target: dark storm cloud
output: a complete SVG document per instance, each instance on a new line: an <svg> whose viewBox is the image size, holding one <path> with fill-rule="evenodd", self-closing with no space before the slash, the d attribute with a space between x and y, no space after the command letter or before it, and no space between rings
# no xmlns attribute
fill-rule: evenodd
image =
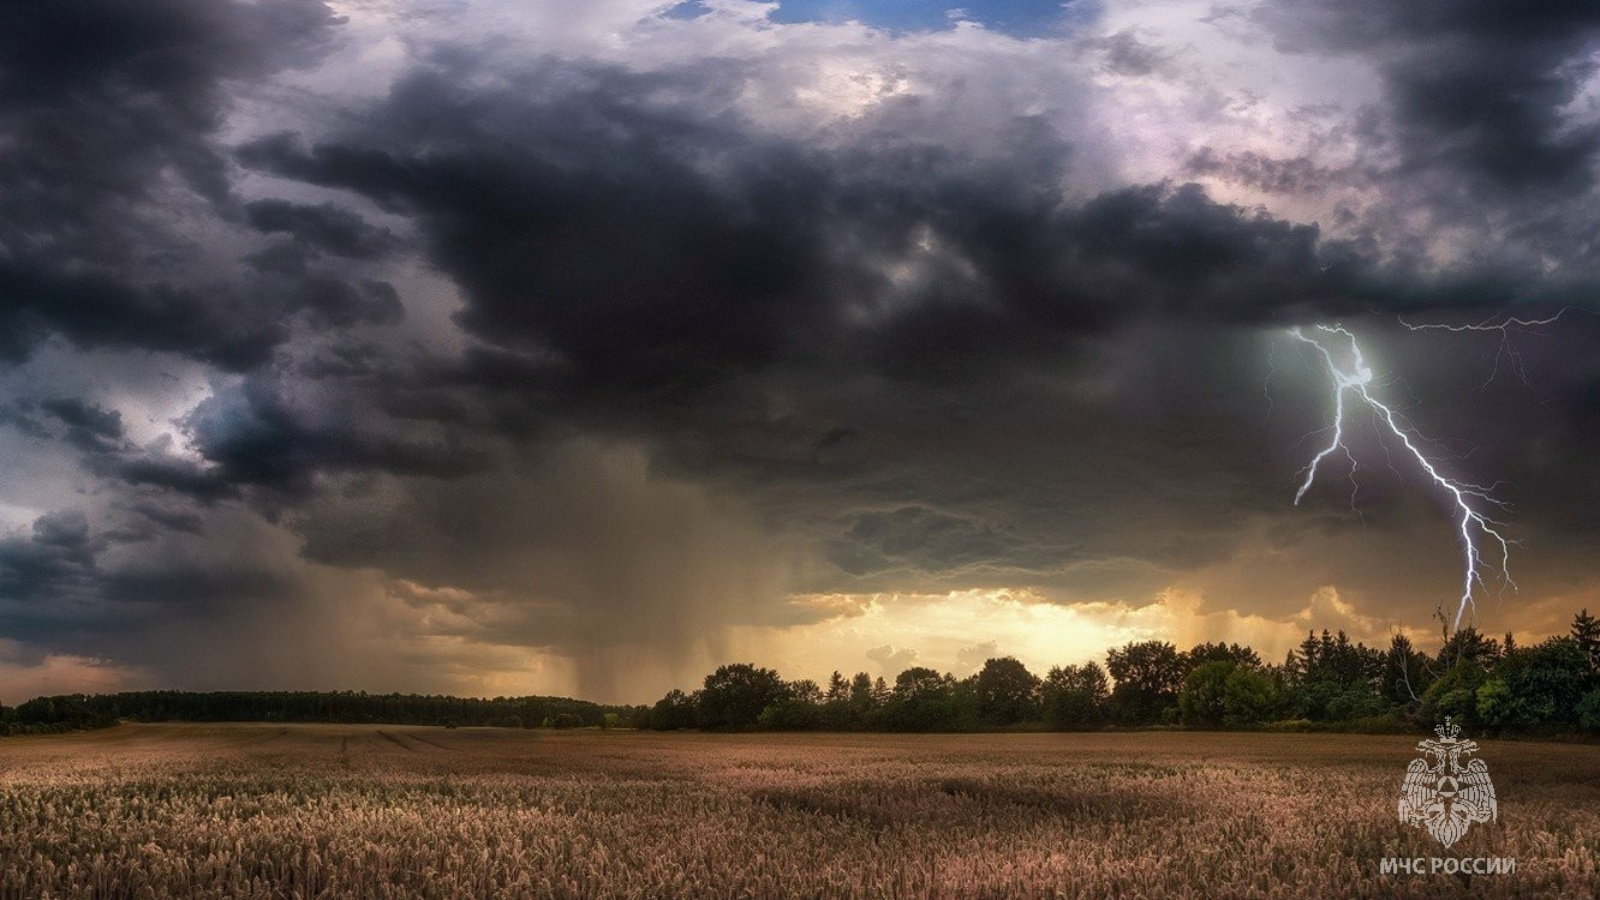
<svg viewBox="0 0 1600 900"><path fill-rule="evenodd" d="M124 432L120 413L74 398L57 398L43 401L39 405L42 410L56 418L68 427L67 440L87 452L98 452L114 448L122 442Z"/></svg>
<svg viewBox="0 0 1600 900"><path fill-rule="evenodd" d="M234 391L223 392L205 401L189 416L186 426L199 453L212 468L198 486L210 484L267 487L281 492L302 493L311 488L310 480L319 472L383 472L392 474L451 478L480 470L487 463L481 451L461 444L453 433L436 439L415 438L393 427L329 418L330 410L309 409L291 402L271 381L253 378ZM330 398L330 405L346 405Z"/></svg>
<svg viewBox="0 0 1600 900"><path fill-rule="evenodd" d="M179 562L175 564L149 568L124 567L102 577L102 596L114 603L137 604L158 604L170 616L189 616L214 614L235 606L263 600L280 600L290 595L295 585L284 574L265 567L235 567L215 565L196 565Z"/></svg>
<svg viewBox="0 0 1600 900"><path fill-rule="evenodd" d="M331 204L307 205L278 200L262 200L246 204L244 208L246 217L251 226L265 233L287 233L305 245L333 255L361 259L375 258L389 252L396 240L390 231L370 225L359 215Z"/></svg>
<svg viewBox="0 0 1600 900"><path fill-rule="evenodd" d="M13 535L0 540L0 596L9 601L27 604L60 599L72 599L95 589L95 556L99 546L91 535L87 519L81 512L64 511L43 515L33 523L30 536Z"/></svg>
<svg viewBox="0 0 1600 900"><path fill-rule="evenodd" d="M966 158L933 141L880 143L871 121L844 147L826 152L760 137L727 115L698 113L629 72L565 65L555 79L547 65L480 78L454 62L404 78L363 128L312 140L283 133L243 146L239 159L263 172L356 193L414 222L431 260L466 290L460 323L484 344L433 389L385 406L511 435L575 427L646 441L665 470L690 480L728 483L785 522L802 523L822 540L828 558L860 585L888 585L895 573L972 587L1003 572L1058 583L1146 582L1227 558L1247 517L1280 514L1296 462L1271 451L1324 424L1315 411L1265 426L1261 327L1355 316L1375 328L1387 312L1453 311L1541 291L1553 298L1575 289L1505 265L1437 276L1391 263L1363 243L1331 241L1311 227L1212 200L1197 185L1136 185L1068 204L1055 188L1072 153L1059 135L1021 118L1006 159ZM1303 191L1328 173L1258 165L1259 174ZM890 105L881 115L915 135L922 111ZM672 72L677 89L714 74L726 91L727 67Z"/></svg>
<svg viewBox="0 0 1600 900"><path fill-rule="evenodd" d="M77 271L82 259L42 262L14 253L0 256L0 312L6 327L0 334L0 352L9 362L24 359L41 340L58 331L81 345L187 352L227 368L247 368L265 362L272 348L288 334L277 321L260 321L247 306L233 298L170 285L135 286L110 273Z"/></svg>
<svg viewBox="0 0 1600 900"><path fill-rule="evenodd" d="M169 165L201 194L219 199L229 194L225 162L208 140L227 106L221 81L263 75L284 66L307 61L325 40L333 19L324 3L302 0L256 4L163 0L129 4L108 0L66 0L50 3L7 3L0 14L0 108L14 138L0 168L8 194L7 238L28 237L30 242L83 228L85 207L101 209L145 195L160 170Z"/></svg>
<svg viewBox="0 0 1600 900"><path fill-rule="evenodd" d="M196 512L171 505L146 501L135 505L135 512L166 529L192 535L201 535L204 520Z"/></svg>
<svg viewBox="0 0 1600 900"><path fill-rule="evenodd" d="M887 585L898 575L969 587L999 577L1067 581L1076 567L1110 557L1120 560L1076 581L1110 586L1120 570L1149 588L1162 570L1208 562L1228 553L1233 520L1216 520L1215 507L1260 510L1281 502L1274 485L1248 486L1261 469L1258 369L1209 363L1205 354L1233 344L1254 356L1250 327L1367 307L1379 276L1352 247L1321 240L1317 230L1211 200L1195 185L1134 186L1068 205L1054 188L1069 150L1050 129L1019 119L1013 160L967 159L930 143L881 146L870 136L829 153L760 138L734 120L656 101L636 75L564 66L560 92L542 68L485 81L458 70L422 71L399 84L365 129L314 141L278 134L240 149L245 165L326 188L346 188L414 222L432 261L467 291L459 322L486 345L429 377L430 389L401 390L405 378L384 380L382 408L515 437L580 429L646 442L665 473L731 487L770 516L816 533L830 562L861 585ZM312 551L347 564L411 565L401 557L428 537L370 550L319 529ZM435 569L410 576L444 582L496 571L482 566L472 576ZM988 466L981 495L964 487Z"/></svg>
<svg viewBox="0 0 1600 900"><path fill-rule="evenodd" d="M1022 549L992 526L918 506L907 506L884 512L868 512L858 515L846 535L832 544L828 549L829 560L851 575L861 575L898 565L914 570L940 571L974 565L991 566L999 559L1020 561Z"/></svg>
<svg viewBox="0 0 1600 900"><path fill-rule="evenodd" d="M0 11L0 129L8 135L0 150L0 202L6 209L0 232L0 353L9 360L23 359L37 341L57 332L82 345L181 351L235 370L258 365L286 335L282 320L303 305L282 306L225 277L194 270L195 247L168 226L175 204L191 217L236 218L229 161L213 139L231 105L230 86L312 60L329 46L330 28L338 22L323 3L304 0L246 3L181 0L123 3L106 0L66 0L48 3L7 3Z"/></svg>
<svg viewBox="0 0 1600 900"><path fill-rule="evenodd" d="M1273 0L1255 13L1289 50L1359 54L1373 59L1383 76L1405 163L1412 169L1444 168L1476 185L1504 191L1584 191L1593 186L1595 153L1600 149L1600 128L1573 124L1565 113L1584 80L1595 71L1591 54L1600 35L1600 7L1558 0L1513 4L1484 0L1433 0L1417 3L1361 2L1324 3L1301 0Z"/></svg>
<svg viewBox="0 0 1600 900"><path fill-rule="evenodd" d="M590 406L600 390L623 402L701 393L782 361L815 364L823 351L836 361L937 378L941 367L988 366L998 354L1059 352L1062 339L1153 314L1194 315L1205 320L1259 321L1279 317L1286 297L1335 309L1353 303L1341 270L1326 265L1349 251L1319 244L1317 230L1211 201L1195 186L1154 185L1108 193L1076 208L1065 206L1049 185L1068 149L1049 130L1019 119L1015 166L955 158L931 143L897 150L858 146L829 154L757 137L728 120L652 103L642 78L603 69L573 79L575 89L552 96L542 69L506 77L504 88L475 88L467 71L423 71L399 84L385 106L368 117L376 129L312 143L284 134L250 143L238 154L245 164L286 177L354 191L417 222L433 261L468 291L460 324L489 344L554 351L574 398ZM929 269L915 284L897 286L886 270L901 262Z"/></svg>
<svg viewBox="0 0 1600 900"><path fill-rule="evenodd" d="M134 456L122 457L98 465L131 485L171 490L204 502L211 502L239 495L238 487L214 471L203 468L192 461L159 453L146 453Z"/></svg>
<svg viewBox="0 0 1600 900"><path fill-rule="evenodd" d="M241 84L328 53L334 20L319 3L39 4L0 12L0 111L13 140L0 147L0 354L20 361L53 334L73 345L173 352L209 363L206 399L182 407L167 438L138 446L141 422L73 389L18 388L0 418L25 440L66 442L105 494L97 519L53 512L0 542L0 615L39 642L116 622L270 617L293 596L338 597L329 572L371 574L408 609L441 613L429 633L576 654L587 689L610 696L617 652L714 640L724 625L794 623L784 592L1041 587L1054 599L1142 599L1259 543L1288 569L1237 587L1239 606L1294 603L1337 578L1382 606L1416 583L1403 558L1318 555L1360 527L1390 548L1433 533L1450 567L1449 527L1402 477L1368 481L1364 523L1347 514L1342 472L1295 510L1294 477L1327 413L1328 381L1280 330L1289 324L1342 319L1370 338L1374 359L1416 394L1406 411L1421 433L1459 436L1476 471L1516 485L1518 525L1553 546L1593 532L1600 483L1585 459L1600 431L1595 322L1527 347L1530 388L1510 376L1479 393L1497 344L1403 330L1394 316L1484 317L1507 301L1582 302L1594 284L1568 217L1537 220L1556 265L1493 254L1441 265L1357 221L1339 233L1218 200L1184 178L1208 175L1299 198L1390 176L1226 147L1199 152L1175 180L1067 192L1087 140L1031 115L1012 116L986 151L963 150L937 97L891 97L809 141L735 113L753 65L718 61L635 70L555 59L499 65L483 47L427 45L384 97L223 149L216 138ZM1490 207L1518 187L1586 189L1594 136L1564 126L1560 110L1578 85L1587 22L1542 12L1503 28L1483 4L1366 10L1386 28L1370 34L1358 16L1284 2L1270 20L1281 42L1305 51L1372 54L1386 80L1391 116L1362 139L1397 140L1426 203L1455 204L1463 184ZM436 344L360 326L400 323L417 271L460 290L454 330ZM1140 77L1177 63L1125 31L1092 48L1109 71ZM106 640L89 649L148 663L159 651ZM52 601L96 610L74 625L36 612ZM235 182L243 170L273 196L247 202ZM1552 557L1547 579L1578 577L1579 566ZM214 273L204 259L210 238L229 248ZM1519 72L1482 61L1503 44Z"/></svg>
<svg viewBox="0 0 1600 900"><path fill-rule="evenodd" d="M771 363L786 346L808 339L807 317L821 312L832 271L821 229L830 214L819 175L799 151L773 147L774 158L747 149L750 139L723 126L640 107L628 98L645 87L643 79L603 70L600 87L537 102L539 73L531 73L503 91L486 95L461 87L457 73L425 74L400 85L379 120L407 130L305 149L285 135L245 147L240 159L282 175L360 191L381 204L417 216L428 235L433 259L469 291L474 301L460 318L466 328L499 344L541 347L553 344L587 378L693 387L723 371ZM725 141L732 172L715 179L695 169L697 154Z"/></svg>

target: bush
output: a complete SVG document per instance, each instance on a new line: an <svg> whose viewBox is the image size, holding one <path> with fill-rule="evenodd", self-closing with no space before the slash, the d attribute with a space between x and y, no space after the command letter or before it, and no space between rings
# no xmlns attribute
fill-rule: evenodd
<svg viewBox="0 0 1600 900"><path fill-rule="evenodd" d="M1216 661L1202 664L1189 672L1179 693L1178 706L1184 724L1191 726L1216 727L1223 723L1225 686L1237 667L1234 662Z"/></svg>
<svg viewBox="0 0 1600 900"><path fill-rule="evenodd" d="M775 670L742 663L721 666L713 674L706 676L698 701L698 720L701 727L740 727L754 725L767 707L788 698L788 689Z"/></svg>
<svg viewBox="0 0 1600 900"><path fill-rule="evenodd" d="M1514 651L1496 666L1495 677L1485 682L1476 693L1477 713L1482 724L1496 730L1524 732L1570 730L1580 724L1579 708L1590 686L1586 655L1578 643L1568 637L1556 637L1528 649Z"/></svg>
<svg viewBox="0 0 1600 900"><path fill-rule="evenodd" d="M1184 724L1194 727L1247 727L1268 720L1278 705L1277 687L1267 675L1249 666L1227 661L1215 661L1199 665L1187 675L1179 700L1179 708Z"/></svg>
<svg viewBox="0 0 1600 900"><path fill-rule="evenodd" d="M1278 693L1275 683L1265 674L1248 666L1236 666L1223 684L1222 711L1222 723L1229 728L1255 725L1268 719L1278 704Z"/></svg>
<svg viewBox="0 0 1600 900"><path fill-rule="evenodd" d="M1423 695L1419 718L1424 722L1442 722L1447 716L1471 730L1479 725L1477 705L1477 691L1488 680L1487 673L1475 658L1463 658L1454 665L1440 678L1431 685Z"/></svg>
<svg viewBox="0 0 1600 900"><path fill-rule="evenodd" d="M1104 724L1103 700L1084 690L1062 690L1048 695L1045 710L1046 723L1052 728L1065 731L1097 729Z"/></svg>
<svg viewBox="0 0 1600 900"><path fill-rule="evenodd" d="M793 698L780 701L765 708L757 719L757 726L765 730L784 731L802 731L819 729L823 723L822 710L817 705L798 699Z"/></svg>
<svg viewBox="0 0 1600 900"><path fill-rule="evenodd" d="M1010 725L1034 719L1038 712L1036 698L1040 681L1028 671L1024 664L1012 657L987 659L977 676L976 683L978 713L984 722L996 725Z"/></svg>
<svg viewBox="0 0 1600 900"><path fill-rule="evenodd" d="M1580 725L1586 730L1600 732L1600 688L1597 688L1586 695L1580 702L1577 709Z"/></svg>
<svg viewBox="0 0 1600 900"><path fill-rule="evenodd" d="M649 728L660 731L676 730L696 727L698 718L698 705L696 700L679 690L672 690L654 705L648 717Z"/></svg>

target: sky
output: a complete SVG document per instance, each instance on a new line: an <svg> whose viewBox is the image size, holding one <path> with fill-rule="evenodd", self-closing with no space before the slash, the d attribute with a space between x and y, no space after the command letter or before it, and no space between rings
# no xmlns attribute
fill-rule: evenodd
<svg viewBox="0 0 1600 900"><path fill-rule="evenodd" d="M755 661L795 678L926 665L963 675L1005 653L1041 672L1132 640L1247 641L1277 660L1311 628L1381 644L1400 631L1429 646L1460 595L1461 558L1450 500L1362 414L1299 504L1294 495L1335 414L1330 373L1290 329L1340 324L1359 338L1380 395L1447 477L1494 488L1516 588L1489 574L1468 621L1537 640L1600 598L1600 245L1596 238L1600 8L1586 4L1351 0L994 2L493 0L13 0L0 9L0 699L125 688L394 690L648 702L728 661ZM1502 331L1407 328L1548 318L1556 322Z"/></svg>

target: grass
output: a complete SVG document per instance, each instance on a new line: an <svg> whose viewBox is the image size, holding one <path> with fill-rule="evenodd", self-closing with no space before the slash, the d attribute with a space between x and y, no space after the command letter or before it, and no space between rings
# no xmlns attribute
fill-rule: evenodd
<svg viewBox="0 0 1600 900"><path fill-rule="evenodd" d="M717 735L293 725L130 725L88 734L0 740L0 898L1035 898L1600 897L1600 752L1587 745L1480 742L1500 796L1500 824L1476 827L1448 856L1515 856L1519 870L1507 876L1380 876L1379 858L1446 855L1432 839L1395 821L1395 801L1415 739L1399 736L1264 734Z"/></svg>

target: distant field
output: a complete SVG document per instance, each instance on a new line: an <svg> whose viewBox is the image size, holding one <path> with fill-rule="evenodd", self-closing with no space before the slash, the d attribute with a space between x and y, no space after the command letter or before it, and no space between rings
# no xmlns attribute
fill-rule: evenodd
<svg viewBox="0 0 1600 900"><path fill-rule="evenodd" d="M1072 735L712 735L308 725L146 725L69 736L0 739L0 898L189 897L223 898L786 898L1571 897L1600 897L1600 748L1582 745L1481 742L1501 800L1499 825L1476 828L1450 852L1394 820L1395 800L1414 739L1376 736L1143 733ZM1478 877L1378 875L1380 857L1516 857L1516 874Z"/></svg>

